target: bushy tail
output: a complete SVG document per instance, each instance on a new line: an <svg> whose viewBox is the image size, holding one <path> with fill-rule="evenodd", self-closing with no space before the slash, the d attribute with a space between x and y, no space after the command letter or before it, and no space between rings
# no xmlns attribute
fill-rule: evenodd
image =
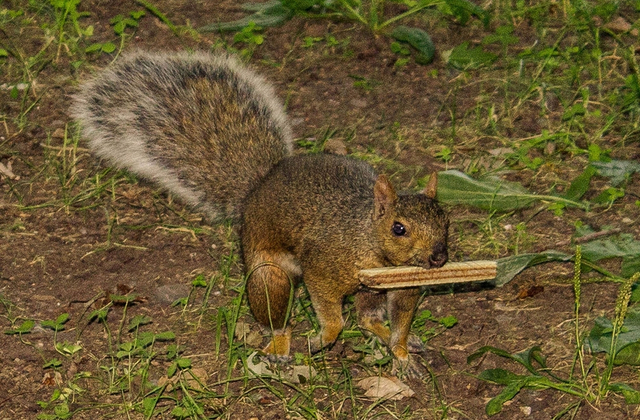
<svg viewBox="0 0 640 420"><path fill-rule="evenodd" d="M292 151L292 135L283 108L270 84L227 55L134 52L121 59L116 65L103 71L94 79L82 85L73 102L71 113L80 123L83 136L97 155L114 165L153 181L212 218L237 217L245 196L270 169Z"/></svg>

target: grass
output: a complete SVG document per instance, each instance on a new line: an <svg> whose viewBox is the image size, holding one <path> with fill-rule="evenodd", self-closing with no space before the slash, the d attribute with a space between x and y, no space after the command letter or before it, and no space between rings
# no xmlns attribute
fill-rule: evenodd
<svg viewBox="0 0 640 420"><path fill-rule="evenodd" d="M485 328L464 315L433 307L417 316L413 331L437 349L426 357L436 360L440 351L447 367L434 368L425 361L426 376L410 384L421 391L420 398L396 401L385 398L367 398L357 382L364 376L387 376L391 370L390 358L376 340L366 339L354 324L352 311L345 311L347 326L341 337L346 351L313 355L299 350L291 365L268 367L253 356L262 343L244 301L236 239L230 226L208 226L161 194L153 195L128 174L95 168L74 127L64 122L56 136L48 118L40 110L59 86L66 95L98 54L115 60L150 17L125 8L110 17L111 26L98 35L93 12L85 13L83 1L48 1L5 2L0 13L1 130L0 163L11 162L20 179L3 178L1 206L12 206L11 220L0 217L0 234L13 241L29 234L45 238L33 219L55 217L73 224L80 220L99 219L95 237L73 250L78 259L95 265L109 259L135 258L159 245L143 246L145 235L163 235L167 259L175 258L169 249L187 247L193 254L205 247L210 259L174 263L179 268L167 275L190 287L163 313L149 313L137 291L101 290L82 312L47 306L47 316L30 314L10 286L2 289L0 313L5 342L36 354L47 394L39 399L39 419L56 419L93 417L194 419L279 414L297 418L478 418L467 394L450 391L473 369L450 360L449 328ZM456 259L497 258L540 251L577 238L582 220L599 228L609 225L637 235L633 227L638 218L637 170L629 162L637 152L640 121L640 72L633 48L638 37L605 26L618 15L637 26L638 8L629 2L564 1L498 2L490 12L492 24L488 27L472 13L463 27L460 11L451 10L452 2L440 2L440 10L416 5L404 8L392 2L336 2L357 26L338 21L311 34L298 34L286 47L286 61L268 60L275 71L286 72L293 60L309 61L296 74L286 76L293 102L300 79L306 88L324 75L305 76L325 58L347 66L358 63L366 27L383 33L399 20L423 27L443 41L438 46L439 62L428 68L404 60L393 67L396 76L428 74L425 92L438 106L423 119L367 118L368 108L396 93L382 80L385 71L358 67L339 89L352 89L365 104L361 118L352 119L346 106L338 112L346 121L313 115L317 108L304 109L320 129L300 128L307 135L297 143L312 153L320 152L329 140L342 140L353 155L392 175L401 187L419 188L429 162L477 177L497 175L526 189L536 199L527 207L515 209L477 208L472 201L451 208L453 216L451 254ZM512 375L499 363L501 376L480 376L513 388L474 396L511 400L522 387L547 387L567 394L553 407L556 418L573 418L589 404L606 411L611 405L627 407L637 391L637 367L626 361L624 369L615 364L618 338L625 339L625 317L638 305L630 296L638 276L623 277L612 260L599 272L620 282L615 303L601 295L585 305L585 292L604 286L595 271L585 272L578 253L574 276L545 272L548 288L561 283L574 289L570 327L559 333L571 336L569 357L547 364L542 355L554 338L519 340L503 335L505 346L475 354L485 360L491 352L517 363ZM247 46L248 55L270 56L269 47L282 33L263 31L253 24L232 37L212 36L211 43ZM144 1L141 6L165 23L178 45L200 39L173 22L182 21L161 3ZM316 328L316 318L303 290L293 302L292 320L301 329L294 336L303 343L302 331ZM611 327L599 332L608 351L588 355L583 344L592 334L596 309L604 312ZM48 253L34 251L23 271L40 265L44 274L29 281L44 283L53 276ZM323 98L306 102L321 103L320 112L338 105ZM575 207L566 202L567 191L579 192ZM500 299L510 300L507 288L497 293ZM378 40L375 48L395 48ZM60 233L61 242L78 240ZM481 295L459 294L460 301ZM165 275L154 267L149 277ZM402 103L412 109L425 104ZM456 327L448 315L459 317ZM475 347L462 350L469 357ZM22 255L8 261L17 265ZM297 22L312 22L308 15ZM633 254L622 256L632 263Z"/></svg>

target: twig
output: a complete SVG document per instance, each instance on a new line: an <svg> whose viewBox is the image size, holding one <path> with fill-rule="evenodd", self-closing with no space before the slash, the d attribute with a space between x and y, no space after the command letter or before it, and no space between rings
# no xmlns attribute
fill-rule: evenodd
<svg viewBox="0 0 640 420"><path fill-rule="evenodd" d="M612 229L595 232L579 237L572 239L562 241L555 243L558 247L571 245L571 243L576 244L582 244L601 237L618 233L622 232L620 228L612 228Z"/></svg>

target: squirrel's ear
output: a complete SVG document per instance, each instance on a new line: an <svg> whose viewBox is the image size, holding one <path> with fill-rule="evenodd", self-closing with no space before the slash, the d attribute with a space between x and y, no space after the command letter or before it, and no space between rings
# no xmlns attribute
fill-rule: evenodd
<svg viewBox="0 0 640 420"><path fill-rule="evenodd" d="M425 187L422 192L425 195L429 198L434 199L436 198L437 188L438 179L437 178L437 172L434 171L430 176L429 182L428 183Z"/></svg>
<svg viewBox="0 0 640 420"><path fill-rule="evenodd" d="M374 186L374 205L373 220L378 220L385 215L385 214L397 201L397 195L393 187L385 175L379 175Z"/></svg>

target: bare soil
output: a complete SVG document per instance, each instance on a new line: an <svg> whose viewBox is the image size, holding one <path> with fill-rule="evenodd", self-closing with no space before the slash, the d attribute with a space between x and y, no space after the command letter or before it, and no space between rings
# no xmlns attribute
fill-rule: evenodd
<svg viewBox="0 0 640 420"><path fill-rule="evenodd" d="M80 371L99 373L108 362L108 336L100 322L89 322L88 314L98 307L105 295L135 293L138 297L127 309L129 315L149 315L153 332L174 331L185 355L206 374L207 384L218 393L228 392L231 397L210 402L207 415L243 419L285 419L288 390L278 399L261 387L258 380L232 382L228 389L218 383L226 378L225 347L215 352L217 308L229 305L242 274L234 232L227 226L209 226L202 218L145 182L122 182L97 198L65 207L63 200L80 187L56 177L65 170L51 165L71 156L62 146L70 97L79 82L110 63L112 55L91 55L78 72L71 63L75 58L64 51L40 70L33 92L39 99L22 128L15 123L21 105L2 87L0 109L5 118L0 140L0 162L12 164L12 171L19 179L0 181L0 294L7 304L0 311L0 328L8 330L15 319L51 320L66 312L71 315L64 332L38 327L25 336L0 334L0 419L32 419L42 411L37 401L48 401L54 389ZM265 29L265 43L254 51L250 65L268 77L284 100L297 137L312 141L333 128L352 154L373 151L381 158L377 168L391 174L399 188L413 187L419 178L446 165L433 156L444 144L455 147L457 156L447 167L463 169L472 161L495 166L496 160L485 152L502 146L500 139L464 128L452 135L452 118L467 119L483 99L485 83L475 83L437 58L430 66L394 66L397 57L388 47L389 41L353 23L295 18L280 27ZM433 375L406 381L417 393L411 398L379 405L364 417L443 418L485 419L485 403L502 389L473 377L486 368L511 366L492 355L467 365L466 357L481 346L492 345L514 352L540 344L552 368L561 374L568 373L574 352L572 266L557 264L527 270L504 288L482 286L438 291L426 296L421 306L439 316L454 315L460 322L428 341L429 350L421 360ZM611 224L640 238L633 193L640 194L636 178L627 195L608 211L594 214L569 209L561 218L535 207L497 219L492 227L481 226L487 216L469 209L450 208L452 260L494 258L514 254L515 225L526 221L527 235L518 252L537 251L553 247L572 253L570 246L557 244L570 238L577 220L596 228ZM146 15L124 49L209 49L221 35L176 36L154 16ZM153 4L175 23L198 27L216 20L229 20L243 16L236 1L194 2L159 0ZM495 419L550 419L576 399L561 392L524 390ZM114 39L109 19L141 8L132 1L83 1L79 7L91 14L80 21L95 27L94 42ZM476 41L490 31L475 21L465 26L432 18L427 28L440 53L468 40ZM544 192L548 186L575 177L584 165L584 157L568 155L566 164L543 172L521 171L510 176L535 191ZM200 273L208 279L218 274L230 257L231 284L216 284L203 317L197 313L201 291L187 311L170 303L189 294L191 281ZM583 286L583 321L587 326L597 315L613 315L617 286L597 283ZM598 406L582 405L575 419L637 419L639 410L613 395ZM3 36L27 57L43 48L40 27L5 27ZM532 116L532 107L524 106L512 117L511 137L524 138L539 134L546 122ZM358 359L352 347L363 342L362 338L340 340L325 356L329 369L340 372L341 361ZM315 405L325 410L318 418L356 418L351 401L334 402L318 392ZM105 168L80 145L73 179L88 179ZM118 407L78 412L74 418L143 418L139 412L124 413ZM86 392L72 402L72 409L90 401L121 407L122 396ZM80 359L57 354L53 341L79 343L83 348ZM304 37L322 37L329 34L346 43L330 46L323 42L304 49ZM515 28L523 46L536 39L535 30L524 21ZM616 149L621 158L636 159L640 156L637 140ZM616 378L640 389L637 371L619 369ZM304 353L306 321L296 324L296 349ZM378 370L354 363L350 369L355 381ZM112 333L117 331L124 308L120 305L108 315ZM156 382L164 373L170 362L157 361L149 379ZM55 357L62 361L59 379L42 364ZM481 229L493 229L497 245L486 244ZM521 291L542 285L533 296L519 297ZM254 331L259 329L248 313L242 318ZM370 88L357 87L356 80L371 81ZM359 404L374 404L355 391ZM7 69L15 69L16 63L8 59ZM562 118L561 111L546 118ZM104 389L88 383L86 389Z"/></svg>

